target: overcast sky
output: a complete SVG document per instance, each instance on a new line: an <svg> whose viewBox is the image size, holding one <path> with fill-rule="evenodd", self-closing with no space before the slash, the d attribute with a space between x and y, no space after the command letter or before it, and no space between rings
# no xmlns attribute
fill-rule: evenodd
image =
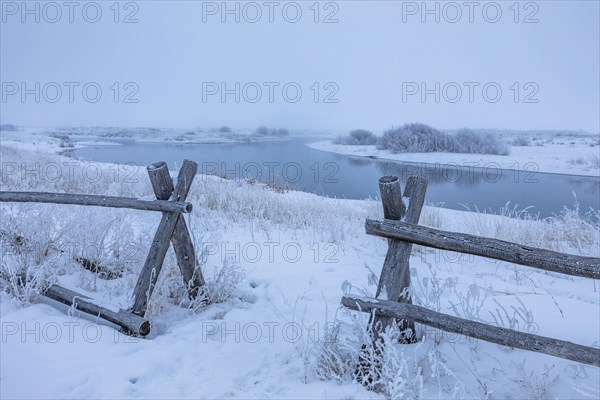
<svg viewBox="0 0 600 400"><path fill-rule="evenodd" d="M108 2L46 3L2 1L1 49L2 123L33 126L124 126L194 128L228 125L234 128L253 128L261 124L291 128L334 129L367 128L377 130L415 120L446 129L465 127L520 129L581 129L599 132L600 55L599 1L521 2L516 8L513 2L428 2L424 11L422 2L367 1L307 2L227 2L230 13L224 12L222 2L166 1Z"/></svg>

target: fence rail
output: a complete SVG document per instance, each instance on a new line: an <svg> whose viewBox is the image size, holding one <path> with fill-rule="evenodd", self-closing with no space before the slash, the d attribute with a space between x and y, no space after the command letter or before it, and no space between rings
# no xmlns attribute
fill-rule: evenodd
<svg viewBox="0 0 600 400"><path fill-rule="evenodd" d="M424 246L453 251L485 257L568 275L584 277L595 279L600 279L600 258L587 257L557 252L528 246L495 239L460 233L444 231L405 222L376 219L366 219L365 228L367 234L400 240Z"/></svg>
<svg viewBox="0 0 600 400"><path fill-rule="evenodd" d="M600 259L556 252L501 240L460 233L444 231L417 225L427 185L426 180L409 176L403 197L398 178L394 176L381 177L379 182L384 213L384 219L367 218L365 224L366 233L388 239L388 250L379 281L376 298L344 296L340 303L349 309L371 313L370 323L374 328L373 343L381 339L378 330L384 329L393 323L398 324L402 334L399 341L412 344L416 340L414 322L451 332L503 345L545 354L600 367L600 349L472 321L426 309L412 304L410 296L410 270L409 263L411 248L413 244L480 256L573 276L600 279ZM360 359L357 372L358 377L377 365L371 365L366 357Z"/></svg>
<svg viewBox="0 0 600 400"><path fill-rule="evenodd" d="M49 203L71 205L94 206L117 208L125 208L148 211L187 213L192 211L192 203L158 200L141 200L133 198L120 197L97 195L75 194L52 193L42 192L14 192L4 191L0 193L0 202L26 202Z"/></svg>
<svg viewBox="0 0 600 400"><path fill-rule="evenodd" d="M406 319L449 332L455 333L515 348L538 352L595 366L600 368L600 349L592 348L566 341L541 336L486 324L444 314L415 305L365 297L343 296L342 305L353 310L367 312L373 312L377 315L400 319Z"/></svg>

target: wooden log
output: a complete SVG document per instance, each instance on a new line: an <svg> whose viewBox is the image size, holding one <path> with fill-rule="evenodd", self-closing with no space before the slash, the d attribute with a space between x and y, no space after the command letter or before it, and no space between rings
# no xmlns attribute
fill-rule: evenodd
<svg viewBox="0 0 600 400"><path fill-rule="evenodd" d="M168 200L174 190L173 182L170 175L166 162L163 161L152 164L147 167L147 172L150 178L150 181L154 192L158 200Z"/></svg>
<svg viewBox="0 0 600 400"><path fill-rule="evenodd" d="M536 352L595 366L600 368L600 349L576 344L567 341L559 340L490 325L440 313L415 305L363 297L346 296L342 298L341 304L349 309L366 312L374 312L379 315L396 318L406 318L428 326L502 345Z"/></svg>
<svg viewBox="0 0 600 400"><path fill-rule="evenodd" d="M188 289L188 295L190 299L194 299L197 295L200 289L205 283L203 276L196 258L195 251L186 222L183 218L179 218L176 225L171 241L172 246L175 253L178 265L183 277L184 283ZM148 167L148 173L157 199L162 200L169 199L174 189L173 183L165 162L159 162ZM189 172L185 173L184 177L196 175L197 169L197 164L192 164L184 162L185 168L191 168Z"/></svg>
<svg viewBox="0 0 600 400"><path fill-rule="evenodd" d="M600 279L600 258L588 257L556 252L490 238L461 233L444 231L417 225L413 223L378 219L367 219L365 225L366 233L387 238L392 238L425 246L480 256L573 276L578 276L596 279Z"/></svg>
<svg viewBox="0 0 600 400"><path fill-rule="evenodd" d="M144 265L139 277L133 294L134 302L131 311L136 314L143 317L147 310L147 305L148 301L151 296L162 267L166 254L178 221L181 215L177 213L163 213L163 215L156 232ZM191 185L197 171L197 163L185 159L178 176L177 185L170 197L170 201L185 201Z"/></svg>
<svg viewBox="0 0 600 400"><path fill-rule="evenodd" d="M412 303L407 293L410 287L410 270L409 261L412 248L412 243L391 239L384 263L376 294L377 299L385 296L388 300ZM387 177L380 178L379 183L385 219L408 220L418 223L425 196L427 181L422 178L412 176L407 179L405 194L408 204L406 211L402 197L398 177ZM400 325L400 330L407 333L401 340L406 343L415 342L414 331L414 323L408 320L403 320ZM373 322L376 329L380 323L383 330L395 320L385 317L376 317Z"/></svg>
<svg viewBox="0 0 600 400"><path fill-rule="evenodd" d="M388 300L399 300L402 292L405 288L409 287L410 282L407 284L403 269L407 265L400 260L406 247L405 243L390 239L388 241L388 249L379 280L376 292L376 298L381 298L383 294ZM397 176L385 176L379 179L379 185L384 217L391 220L399 220L403 218L405 213L405 207L403 202L399 179ZM393 319L381 316L372 316L368 324L373 327L374 342L378 340L379 336L378 328L384 329L394 321ZM409 330L414 332L414 323L405 320L401 322L400 328L402 332ZM403 296L402 300L410 302L409 298ZM371 366L366 363L361 368L368 368Z"/></svg>
<svg viewBox="0 0 600 400"><path fill-rule="evenodd" d="M384 176L379 179L379 186L384 215L386 219L395 220L400 220L403 216L405 212L405 207L402 201L402 195L398 176Z"/></svg>
<svg viewBox="0 0 600 400"><path fill-rule="evenodd" d="M80 256L75 256L75 261L82 265L83 268L88 270L96 274L102 279L111 280L123 277L122 276L122 272L117 270L113 270L90 259Z"/></svg>
<svg viewBox="0 0 600 400"><path fill-rule="evenodd" d="M125 208L149 211L174 212L177 213L189 213L192 209L191 203L156 200L148 201L131 198L97 195L71 194L36 192L8 192L4 191L0 193L0 202L32 202L92 206L119 208Z"/></svg>
<svg viewBox="0 0 600 400"><path fill-rule="evenodd" d="M151 327L150 321L124 310L116 312L94 304L88 300L88 297L60 286L56 285L52 285L45 291L44 296L68 306L74 305L76 309L86 313L103 319L119 326L123 329L124 333L140 336L145 336L149 334Z"/></svg>
<svg viewBox="0 0 600 400"><path fill-rule="evenodd" d="M407 222L417 224L419 220L422 210L424 204L428 181L424 178L414 176L410 176L405 187L404 197L408 199L409 203L403 220Z"/></svg>

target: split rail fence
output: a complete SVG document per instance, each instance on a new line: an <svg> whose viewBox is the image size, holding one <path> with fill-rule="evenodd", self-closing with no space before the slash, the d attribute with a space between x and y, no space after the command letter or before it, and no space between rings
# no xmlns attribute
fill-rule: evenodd
<svg viewBox="0 0 600 400"><path fill-rule="evenodd" d="M184 159L175 187L165 162L159 162L146 167L157 200L148 201L131 198L96 195L31 192L0 192L0 202L25 202L48 203L119 208L162 212L162 217L153 239L133 293L133 306L128 310L113 311L95 304L86 296L55 284L48 287L43 295L51 299L76 308L81 311L101 318L121 327L123 332L134 335L145 336L150 332L151 326L150 321L145 318L149 300L156 284L168 249L171 243L190 299L195 299L205 282L198 265L192 240L185 221L181 214L192 212L192 206L186 199L198 168L198 163ZM90 261L84 259L83 266L96 272L103 272L89 266Z"/></svg>
<svg viewBox="0 0 600 400"><path fill-rule="evenodd" d="M375 298L356 296L343 296L341 305L353 310L371 313L370 323L374 328L374 342L379 339L379 329L384 329L395 322L403 333L399 339L404 343L415 343L415 322L446 331L511 347L545 354L600 367L600 349L473 321L437 312L412 304L410 296L410 273L409 260L413 244L490 258L563 274L600 280L600 258L586 257L556 252L490 238L461 233L443 231L417 225L424 201L427 184L425 179L417 177L408 177L403 197L397 176L384 176L379 181L385 219L367 219L365 225L366 233L388 239L388 248ZM362 359L358 372L370 367Z"/></svg>

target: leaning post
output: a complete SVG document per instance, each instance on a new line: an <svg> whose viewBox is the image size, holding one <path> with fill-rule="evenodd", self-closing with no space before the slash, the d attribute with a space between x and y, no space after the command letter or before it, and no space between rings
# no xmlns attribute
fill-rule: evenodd
<svg viewBox="0 0 600 400"><path fill-rule="evenodd" d="M162 268L166 253L179 220L182 213L164 212L152 242L150 249L134 290L134 303L131 311L135 314L144 317L147 310L148 301L151 296ZM198 165L195 161L184 160L182 167L179 172L177 181L177 185L174 189L169 199L171 201L185 201L188 194L192 182L196 174ZM164 182L153 182L153 189L160 188L161 192L168 189ZM150 179L157 176L150 172Z"/></svg>
<svg viewBox="0 0 600 400"><path fill-rule="evenodd" d="M171 241L178 265L182 275L184 283L188 289L188 295L190 299L194 299L205 282L197 261L194 246L189 233L185 219L180 217L177 222ZM154 192L158 200L168 200L174 191L174 187L166 162L158 162L147 167L147 169ZM184 179L188 179L190 174L186 173L181 175ZM187 168L191 168L191 164L184 162ZM185 186L186 182L181 182L177 186Z"/></svg>

